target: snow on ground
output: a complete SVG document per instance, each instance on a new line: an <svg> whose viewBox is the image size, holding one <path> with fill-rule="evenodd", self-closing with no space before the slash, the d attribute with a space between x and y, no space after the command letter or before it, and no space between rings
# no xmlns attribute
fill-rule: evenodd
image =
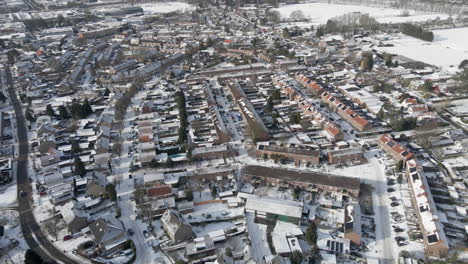
<svg viewBox="0 0 468 264"><path fill-rule="evenodd" d="M193 194L194 202L199 202L203 201L212 200L213 199L211 191L209 188L205 188L204 190L200 191L194 191Z"/></svg>
<svg viewBox="0 0 468 264"><path fill-rule="evenodd" d="M451 102L449 107L448 108L452 111L458 115L464 115L468 114L468 99L463 99L465 100L461 100L453 101ZM468 57L468 54L467 55Z"/></svg>
<svg viewBox="0 0 468 264"><path fill-rule="evenodd" d="M256 189L255 188L254 194L261 196L271 197L274 198L278 198L288 200L293 200L292 190L290 189L286 189L282 191L280 191L276 189L270 188L266 186L263 186Z"/></svg>
<svg viewBox="0 0 468 264"><path fill-rule="evenodd" d="M449 17L448 15L444 14L423 13L418 11L409 10L409 16L402 16L403 10L398 9L373 7L353 5L318 3L308 3L306 4L298 4L281 6L275 10L279 11L283 19L284 18L289 18L292 12L299 10L303 12L304 16L309 19L309 25L314 25L325 24L329 19L349 13L356 12L366 13L376 18L379 22L386 23L392 22L394 23L424 21L437 18L445 19Z"/></svg>
<svg viewBox="0 0 468 264"><path fill-rule="evenodd" d="M262 224L255 223L254 220L255 217L251 214L246 215L248 225L248 229L249 237L251 241L253 250L252 255L253 253L253 257L258 263L262 263L265 256L271 255L267 240L266 232L267 226Z"/></svg>
<svg viewBox="0 0 468 264"><path fill-rule="evenodd" d="M429 42L421 40L401 34L399 34L397 38L388 42L394 45L393 47L381 47L380 49L387 52L404 56L411 59L424 62L430 64L446 69L453 65L453 70L457 69L460 62L465 59L468 59L468 45L466 45L466 37L468 34L468 28L458 28L438 30L434 30L434 42Z"/></svg>
<svg viewBox="0 0 468 264"><path fill-rule="evenodd" d="M5 249L4 254L0 258L0 263L23 263L24 259L24 254L28 247L21 231L21 226L19 225L18 212L11 210L6 210L0 212L0 224L4 226L4 236L0 240L0 248Z"/></svg>
<svg viewBox="0 0 468 264"><path fill-rule="evenodd" d="M214 231L222 230L234 227L236 225L232 222L225 221L223 222L219 222L202 225L193 226L193 230L195 233L197 238L198 237L203 237Z"/></svg>
<svg viewBox="0 0 468 264"><path fill-rule="evenodd" d="M16 184L13 184L0 191L0 208L4 208L13 205L17 200L17 188Z"/></svg>
<svg viewBox="0 0 468 264"><path fill-rule="evenodd" d="M183 2L163 2L159 3L160 2L156 3L144 4L140 5L144 12L149 14L158 13L168 13L178 11L194 10L194 6L191 5Z"/></svg>

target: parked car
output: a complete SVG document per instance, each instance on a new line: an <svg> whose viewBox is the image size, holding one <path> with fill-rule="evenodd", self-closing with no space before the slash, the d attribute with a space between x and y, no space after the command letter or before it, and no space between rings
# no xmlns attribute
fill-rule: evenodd
<svg viewBox="0 0 468 264"><path fill-rule="evenodd" d="M392 188L389 188L388 187L387 192L391 193L389 192L393 192L396 191Z"/></svg>
<svg viewBox="0 0 468 264"><path fill-rule="evenodd" d="M65 241L69 240L73 238L72 235L65 235L63 238L64 242Z"/></svg>
<svg viewBox="0 0 468 264"><path fill-rule="evenodd" d="M135 232L131 229L128 229L127 231L129 236L132 236L134 233Z"/></svg>
<svg viewBox="0 0 468 264"><path fill-rule="evenodd" d="M395 227L397 228L394 228L394 231L397 233L403 232L405 230L399 227Z"/></svg>
<svg viewBox="0 0 468 264"><path fill-rule="evenodd" d="M395 236L395 240L398 242L407 240L403 237L399 236L398 236L396 238Z"/></svg>
<svg viewBox="0 0 468 264"><path fill-rule="evenodd" d="M410 243L407 241L398 241L397 245L398 243L398 246L401 246L399 247L407 245Z"/></svg>
<svg viewBox="0 0 468 264"><path fill-rule="evenodd" d="M400 204L397 202L392 202L390 205L393 207L397 206Z"/></svg>
<svg viewBox="0 0 468 264"><path fill-rule="evenodd" d="M143 233L144 237L147 238L150 236L149 232L146 230L144 230Z"/></svg>

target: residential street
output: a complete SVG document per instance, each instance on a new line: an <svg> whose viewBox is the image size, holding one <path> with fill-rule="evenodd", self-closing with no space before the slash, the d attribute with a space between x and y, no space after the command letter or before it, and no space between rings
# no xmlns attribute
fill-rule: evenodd
<svg viewBox="0 0 468 264"><path fill-rule="evenodd" d="M393 249L390 220L389 216L388 197L386 190L386 180L385 173L378 159L374 158L367 158L374 168L375 178L371 182L374 189L372 196L374 209L376 228L375 232L376 238L376 242L379 248L377 254L379 257L379 263L389 264L398 262L393 257Z"/></svg>
<svg viewBox="0 0 468 264"><path fill-rule="evenodd" d="M8 79L10 86L8 90L13 107L16 115L17 133L19 148L19 152L17 166L17 186L18 208L20 216L20 222L25 239L30 248L33 249L46 260L51 262L58 260L64 263L71 264L78 263L56 249L43 233L35 219L31 206L31 183L28 176L28 160L29 148L27 134L27 130L21 104L18 100L8 66L6 69Z"/></svg>
<svg viewBox="0 0 468 264"><path fill-rule="evenodd" d="M146 244L146 239L143 234L143 226L147 225L140 220L134 220L136 207L130 198L133 194L134 188L134 180L129 178L129 172L131 160L132 158L127 157L128 150L132 143L133 142L126 139L133 136L131 134L132 130L130 126L129 120L133 118L134 113L130 106L128 109L124 122L124 128L121 133L121 138L123 139L122 146L122 150L116 170L117 179L120 179L119 183L116 182L116 190L118 198L118 204L121 209L121 221L123 222L126 229L132 229L134 233L130 237L135 244L137 257L134 263L153 263L153 261L156 257L154 250Z"/></svg>

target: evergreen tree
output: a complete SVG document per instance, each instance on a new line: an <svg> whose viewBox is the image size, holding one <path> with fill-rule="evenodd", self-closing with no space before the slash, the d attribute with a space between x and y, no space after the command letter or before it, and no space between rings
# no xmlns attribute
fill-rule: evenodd
<svg viewBox="0 0 468 264"><path fill-rule="evenodd" d="M6 100L6 98L4 94L0 91L0 101L5 102Z"/></svg>
<svg viewBox="0 0 468 264"><path fill-rule="evenodd" d="M49 103L46 107L46 114L49 116L53 117L55 116L55 112L50 104Z"/></svg>
<svg viewBox="0 0 468 264"><path fill-rule="evenodd" d="M305 237L307 241L310 245L315 246L317 241L317 228L315 223L313 222L311 222L306 231Z"/></svg>
<svg viewBox="0 0 468 264"><path fill-rule="evenodd" d="M28 249L25 254L25 264L46 264L46 263L39 254L37 254L34 250Z"/></svg>
<svg viewBox="0 0 468 264"><path fill-rule="evenodd" d="M65 106L64 105L60 105L58 108L59 116L61 119L67 119L69 116L69 114Z"/></svg>
<svg viewBox="0 0 468 264"><path fill-rule="evenodd" d="M184 128L182 127L180 127L178 131L178 142L179 144L183 144L186 140L186 132Z"/></svg>
<svg viewBox="0 0 468 264"><path fill-rule="evenodd" d="M275 91L274 89L271 95L271 98L275 101L279 101L281 100L281 96L280 91L279 89L275 89Z"/></svg>
<svg viewBox="0 0 468 264"><path fill-rule="evenodd" d="M468 60L466 59L465 59L459 64L458 68L461 69L463 69L468 66Z"/></svg>
<svg viewBox="0 0 468 264"><path fill-rule="evenodd" d="M86 175L86 170L85 165L81 160L79 157L75 157L74 162L74 169L75 175L77 175L82 176L82 177Z"/></svg>
<svg viewBox="0 0 468 264"><path fill-rule="evenodd" d="M92 114L93 112L92 108L88 100L89 99L85 99L85 100L82 106L83 110L82 110L86 116L88 116Z"/></svg>
<svg viewBox="0 0 468 264"><path fill-rule="evenodd" d="M78 141L74 140L72 140L71 145L71 154L74 155L79 154L81 151L81 149Z"/></svg>
<svg viewBox="0 0 468 264"><path fill-rule="evenodd" d="M75 99L70 106L69 109L69 111L73 117L73 118L78 119L80 116L81 106Z"/></svg>
<svg viewBox="0 0 468 264"><path fill-rule="evenodd" d="M271 113L273 110L273 101L271 95L268 99L268 100L264 108L264 111L268 113Z"/></svg>

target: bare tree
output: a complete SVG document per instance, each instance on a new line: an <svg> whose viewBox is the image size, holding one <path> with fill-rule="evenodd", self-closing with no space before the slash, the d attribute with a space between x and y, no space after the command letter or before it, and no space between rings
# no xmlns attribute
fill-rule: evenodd
<svg viewBox="0 0 468 264"><path fill-rule="evenodd" d="M141 186L135 186L134 195L136 203L141 205L142 204L144 203L145 191L143 187Z"/></svg>
<svg viewBox="0 0 468 264"><path fill-rule="evenodd" d="M61 229L59 223L59 221L55 218L51 218L44 223L43 227L56 241L58 238L58 236Z"/></svg>
<svg viewBox="0 0 468 264"><path fill-rule="evenodd" d="M432 138L437 135L436 128L437 130L438 126L436 123L430 122L415 129L415 140L418 145L427 150L431 148L432 144Z"/></svg>
<svg viewBox="0 0 468 264"><path fill-rule="evenodd" d="M302 11L300 10L297 10L293 11L290 15L290 20L295 21L299 21L304 19L305 17Z"/></svg>

